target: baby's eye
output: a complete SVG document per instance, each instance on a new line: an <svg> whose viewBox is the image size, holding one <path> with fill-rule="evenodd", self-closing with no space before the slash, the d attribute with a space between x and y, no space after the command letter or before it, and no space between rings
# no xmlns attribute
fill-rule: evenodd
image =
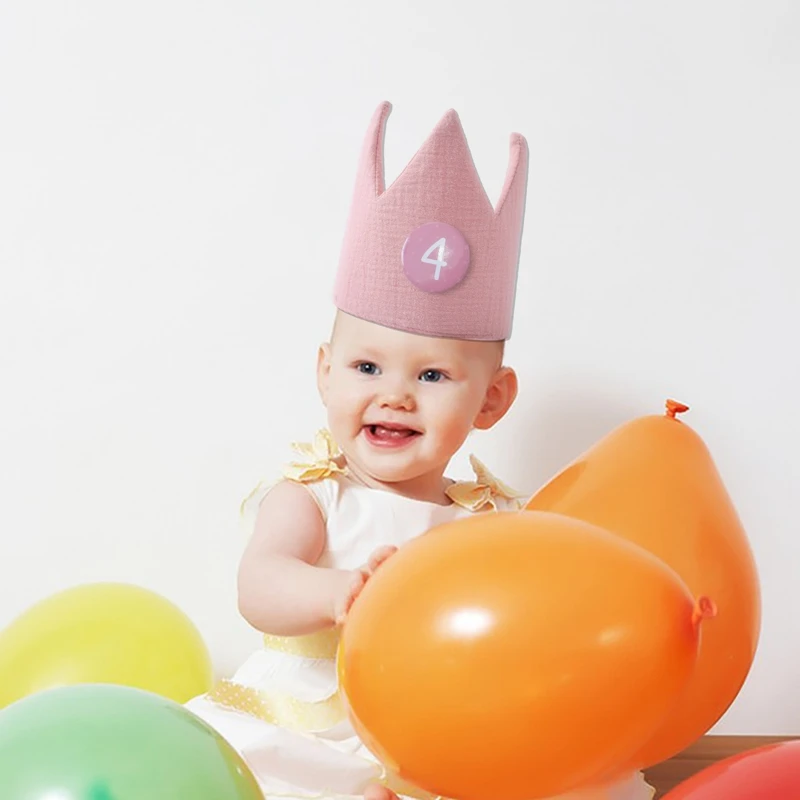
<svg viewBox="0 0 800 800"><path fill-rule="evenodd" d="M420 379L424 382L438 382L442 380L446 377L442 371L433 369L429 369L420 374Z"/></svg>
<svg viewBox="0 0 800 800"><path fill-rule="evenodd" d="M376 375L379 373L379 369L375 363L369 362L360 362L356 365L356 369L361 373L367 375Z"/></svg>

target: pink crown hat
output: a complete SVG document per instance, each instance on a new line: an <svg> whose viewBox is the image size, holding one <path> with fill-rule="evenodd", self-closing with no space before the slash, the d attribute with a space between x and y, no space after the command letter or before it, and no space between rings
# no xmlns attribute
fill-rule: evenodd
<svg viewBox="0 0 800 800"><path fill-rule="evenodd" d="M504 186L497 208L493 208L477 172L457 112L449 109L392 186L385 188L383 149L385 124L392 106L383 102L375 113L368 130L357 173L357 180L334 288L334 301L338 310L374 323L420 335L471 340L507 340L511 334L527 180L528 153L526 140L517 133L511 135L509 163Z"/></svg>

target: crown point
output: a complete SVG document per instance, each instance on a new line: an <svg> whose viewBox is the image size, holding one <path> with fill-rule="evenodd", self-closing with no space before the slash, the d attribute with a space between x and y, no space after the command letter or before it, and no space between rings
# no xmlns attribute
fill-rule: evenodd
<svg viewBox="0 0 800 800"><path fill-rule="evenodd" d="M496 216L501 214L510 195L524 193L527 181L528 148L526 138L517 132L510 134L509 143L509 158L506 177L500 197L494 210ZM519 189L515 190L516 185Z"/></svg>
<svg viewBox="0 0 800 800"><path fill-rule="evenodd" d="M373 115L373 124L379 127L384 124L392 109L392 104L387 101L382 101L378 106Z"/></svg>
<svg viewBox="0 0 800 800"><path fill-rule="evenodd" d="M514 172L518 168L521 162L525 165L528 154L528 143L524 136L518 133L512 133L510 136L509 145L510 159L513 164Z"/></svg>
<svg viewBox="0 0 800 800"><path fill-rule="evenodd" d="M440 130L445 129L455 129L459 131L464 135L463 128L460 118L456 110L451 108L446 111L440 120L436 128Z"/></svg>

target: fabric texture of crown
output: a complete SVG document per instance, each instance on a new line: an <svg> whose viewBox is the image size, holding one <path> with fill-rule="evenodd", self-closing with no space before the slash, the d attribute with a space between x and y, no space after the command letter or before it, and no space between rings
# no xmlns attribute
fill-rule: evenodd
<svg viewBox="0 0 800 800"><path fill-rule="evenodd" d="M457 112L448 111L394 183L385 188L383 153L385 123L392 106L383 102L375 112L366 137L357 174L356 185L335 284L334 301L338 309L353 316L391 328L427 336L488 341L509 339L511 334L525 202L528 156L527 143L520 134L511 134L509 163L504 186L497 207L493 208L477 172Z"/></svg>

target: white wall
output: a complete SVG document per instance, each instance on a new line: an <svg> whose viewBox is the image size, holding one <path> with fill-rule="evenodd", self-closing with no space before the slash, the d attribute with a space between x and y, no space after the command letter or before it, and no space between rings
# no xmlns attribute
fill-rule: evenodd
<svg viewBox="0 0 800 800"><path fill-rule="evenodd" d="M763 581L764 621L760 652L749 683L718 731L800 734L800 613L796 488L800 445L798 344L800 8L789 1L678 3L604 2L251 2L180 0L130 3L14 1L0 8L0 626L58 588L100 579L133 581L176 601L203 630L220 673L228 673L257 640L235 612L235 567L244 541L236 519L239 498L289 456L288 441L308 437L323 420L312 379L315 351L332 318L329 294L362 135L374 107L384 98L395 103L387 138L388 174L394 178L447 107L458 108L491 197L501 190L510 130L526 133L531 147L530 187L515 329L508 356L521 375L522 397L508 419L478 442L483 459L510 483L532 490L615 425L640 414L659 413L668 395L693 406L686 419L708 442L752 538ZM467 475L462 454L453 474Z"/></svg>

